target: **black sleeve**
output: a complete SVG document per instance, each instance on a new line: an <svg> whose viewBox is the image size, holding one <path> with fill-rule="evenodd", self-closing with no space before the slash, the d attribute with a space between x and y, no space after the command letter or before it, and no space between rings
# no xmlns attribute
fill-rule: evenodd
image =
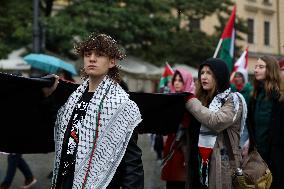
<svg viewBox="0 0 284 189"><path fill-rule="evenodd" d="M144 173L142 161L141 156L142 156L142 152L141 150L136 143L137 133L134 133L128 144L125 154L113 178L107 189L116 189L121 188L118 186L120 186L124 189L143 189L144 187Z"/></svg>

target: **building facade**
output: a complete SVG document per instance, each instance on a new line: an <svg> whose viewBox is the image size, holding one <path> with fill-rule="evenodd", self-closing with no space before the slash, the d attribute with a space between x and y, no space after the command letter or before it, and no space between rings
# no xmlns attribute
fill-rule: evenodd
<svg viewBox="0 0 284 189"><path fill-rule="evenodd" d="M233 0L237 7L237 16L243 19L247 22L248 29L249 33L243 36L244 40L235 42L244 49L248 46L249 48L249 53L248 58L249 64L249 73L253 72L254 65L258 58L263 55L270 55L275 57L280 60L280 59L284 59L284 0ZM218 25L218 21L216 15L202 19L200 26L202 31L206 31L209 35L214 33L214 25Z"/></svg>

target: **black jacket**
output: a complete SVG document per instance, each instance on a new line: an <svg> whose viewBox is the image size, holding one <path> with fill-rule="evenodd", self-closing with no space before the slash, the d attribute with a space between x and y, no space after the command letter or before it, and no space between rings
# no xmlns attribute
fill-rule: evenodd
<svg viewBox="0 0 284 189"><path fill-rule="evenodd" d="M283 187L284 174L283 169L284 171L284 165L283 161L284 157L284 147L283 149L284 143L284 101L279 101L279 95L275 95L271 97L273 100L272 111L270 119L268 138L269 147L268 152L268 157L266 158L266 162L268 165L272 173L273 177L273 179L271 189L282 189ZM253 132L255 128L253 117L255 110L255 100L253 99L252 98L249 108L248 116L249 120L249 127L250 125L249 131L250 137L254 137ZM253 145L254 144L251 144L250 149L252 149Z"/></svg>
<svg viewBox="0 0 284 189"><path fill-rule="evenodd" d="M115 174L107 189L120 189L121 186L122 188L123 189L143 189L144 187L144 172L143 168L142 159L141 160L142 153L141 149L137 146L137 133L134 133L128 144L125 154L118 168L117 169Z"/></svg>
<svg viewBox="0 0 284 189"><path fill-rule="evenodd" d="M271 126L269 139L270 138L269 160L268 164L271 170L273 177L273 179L271 189L283 189L284 171L283 173L284 167L284 147L283 149L284 143L284 101L279 102L279 101L274 104L273 108L273 112L270 126Z"/></svg>

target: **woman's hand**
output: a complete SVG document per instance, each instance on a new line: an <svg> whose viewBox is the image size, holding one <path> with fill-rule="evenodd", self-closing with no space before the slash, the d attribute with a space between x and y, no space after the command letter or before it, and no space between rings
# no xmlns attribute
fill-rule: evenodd
<svg viewBox="0 0 284 189"><path fill-rule="evenodd" d="M55 78L54 84L50 87L46 87L42 88L42 91L45 97L47 97L51 95L55 90L56 89L59 82L59 76L58 76L54 74L50 75Z"/></svg>

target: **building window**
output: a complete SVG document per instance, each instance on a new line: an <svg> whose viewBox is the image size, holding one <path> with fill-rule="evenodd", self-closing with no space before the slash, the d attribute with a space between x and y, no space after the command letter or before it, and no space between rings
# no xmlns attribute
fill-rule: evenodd
<svg viewBox="0 0 284 189"><path fill-rule="evenodd" d="M263 0L263 4L270 5L271 5L271 0Z"/></svg>
<svg viewBox="0 0 284 189"><path fill-rule="evenodd" d="M190 19L190 23L189 24L190 30L200 30L200 19L192 19L194 18Z"/></svg>
<svg viewBox="0 0 284 189"><path fill-rule="evenodd" d="M268 46L269 44L270 46L270 22L266 21L264 23L264 44Z"/></svg>
<svg viewBox="0 0 284 189"><path fill-rule="evenodd" d="M254 20L250 18L249 17L247 21L248 25L248 35L247 42L250 43L254 43Z"/></svg>

